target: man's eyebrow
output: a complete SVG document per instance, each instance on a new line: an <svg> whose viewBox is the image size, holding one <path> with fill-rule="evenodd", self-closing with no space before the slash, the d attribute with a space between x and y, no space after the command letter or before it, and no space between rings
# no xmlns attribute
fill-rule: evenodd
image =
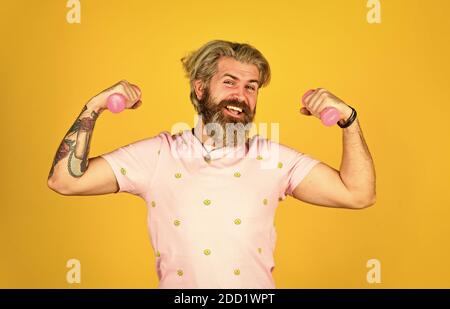
<svg viewBox="0 0 450 309"><path fill-rule="evenodd" d="M227 76L235 80L239 80L239 78L231 74L227 73L226 73L222 75L222 78L226 76ZM255 80L254 79L250 80L247 82L252 83L257 83L259 86L259 80Z"/></svg>

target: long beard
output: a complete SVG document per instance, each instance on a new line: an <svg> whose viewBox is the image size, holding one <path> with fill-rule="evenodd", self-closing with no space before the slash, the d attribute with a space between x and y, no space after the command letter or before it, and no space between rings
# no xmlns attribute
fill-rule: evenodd
<svg viewBox="0 0 450 309"><path fill-rule="evenodd" d="M235 100L223 100L217 103L213 99L210 95L209 90L205 88L205 93L202 100L200 100L200 112L207 135L212 138L217 146L222 146L224 145L232 147L241 145L247 141L253 122L256 112L256 107L252 112L245 102ZM239 117L235 117L228 115L225 111L226 107L231 105L239 108L243 111L239 115Z"/></svg>

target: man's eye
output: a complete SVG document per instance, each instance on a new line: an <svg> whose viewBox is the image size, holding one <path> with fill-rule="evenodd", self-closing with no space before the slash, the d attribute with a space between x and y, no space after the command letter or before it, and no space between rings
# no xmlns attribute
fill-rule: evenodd
<svg viewBox="0 0 450 309"><path fill-rule="evenodd" d="M224 83L232 85L233 83L234 82L230 80L226 80L225 82L224 80Z"/></svg>
<svg viewBox="0 0 450 309"><path fill-rule="evenodd" d="M255 87L253 86L247 86L247 88L253 91L255 90Z"/></svg>

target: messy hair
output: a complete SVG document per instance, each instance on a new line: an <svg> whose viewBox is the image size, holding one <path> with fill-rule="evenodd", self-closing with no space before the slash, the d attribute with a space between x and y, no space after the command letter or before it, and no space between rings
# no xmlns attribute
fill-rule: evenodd
<svg viewBox="0 0 450 309"><path fill-rule="evenodd" d="M217 65L219 58L223 56L227 57L231 57L238 61L249 64L255 65L259 71L259 76L258 89L269 84L271 75L269 63L262 54L262 53L252 46L245 43L239 43L220 40L213 40L205 44L197 50L182 58L181 61L187 77L190 81L190 99L197 113L200 113L200 103L195 93L194 84L194 80L200 80L202 84L202 88L207 89L210 81L213 76L217 71Z"/></svg>

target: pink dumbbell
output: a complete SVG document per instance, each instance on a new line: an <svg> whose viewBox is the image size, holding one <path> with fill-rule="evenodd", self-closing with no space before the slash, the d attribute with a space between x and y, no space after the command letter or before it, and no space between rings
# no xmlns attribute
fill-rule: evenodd
<svg viewBox="0 0 450 309"><path fill-rule="evenodd" d="M326 126L332 126L336 124L340 119L340 115L339 111L335 108L331 107L326 107L320 114L320 118L322 123ZM304 99L309 95L313 93L316 90L310 90L304 94L302 98L302 103L304 103Z"/></svg>
<svg viewBox="0 0 450 309"><path fill-rule="evenodd" d="M127 100L125 96L119 93L114 93L107 98L107 108L113 113L117 113L122 112L125 108L126 104L126 100ZM137 86L133 85L132 85L137 91L139 94L139 98L141 93L141 92L139 88Z"/></svg>

